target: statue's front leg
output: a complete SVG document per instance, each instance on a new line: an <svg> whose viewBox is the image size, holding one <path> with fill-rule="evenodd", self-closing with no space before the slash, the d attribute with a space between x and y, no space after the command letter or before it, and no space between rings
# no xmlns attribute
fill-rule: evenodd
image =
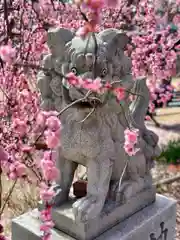
<svg viewBox="0 0 180 240"><path fill-rule="evenodd" d="M73 210L75 215L76 221L87 221L96 217L99 215L103 207L108 193L110 180L111 179L112 171L112 161L105 156L101 156L103 155L97 157L97 158L93 160L89 160L88 165L87 163L88 176L87 193L86 197L80 199L73 204Z"/></svg>
<svg viewBox="0 0 180 240"><path fill-rule="evenodd" d="M54 206L58 206L62 204L63 202L67 201L69 196L69 192L71 187L74 176L74 174L77 168L78 164L72 161L68 160L62 156L60 155L56 162L56 167L59 169L60 173L60 177L52 186L52 188L55 192L56 193L53 199L53 204Z"/></svg>

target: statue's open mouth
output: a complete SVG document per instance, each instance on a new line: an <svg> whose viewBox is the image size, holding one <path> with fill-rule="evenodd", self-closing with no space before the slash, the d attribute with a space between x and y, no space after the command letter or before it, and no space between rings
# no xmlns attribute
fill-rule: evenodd
<svg viewBox="0 0 180 240"><path fill-rule="evenodd" d="M102 102L101 101L96 99L97 100L94 99L92 100L86 100L76 103L75 106L81 108L96 108L98 106L102 105Z"/></svg>
<svg viewBox="0 0 180 240"><path fill-rule="evenodd" d="M81 93L80 97L77 98L76 96L71 96L73 95L69 94L69 91L65 89L62 90L64 90L63 94L64 92L64 97L68 103L73 105L73 107L84 109L87 108L94 108L99 107L103 105L103 101L97 96L87 96L86 98L86 95L80 92Z"/></svg>

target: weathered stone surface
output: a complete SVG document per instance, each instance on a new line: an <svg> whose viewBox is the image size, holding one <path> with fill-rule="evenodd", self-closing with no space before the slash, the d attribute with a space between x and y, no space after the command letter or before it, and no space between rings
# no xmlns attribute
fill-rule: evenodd
<svg viewBox="0 0 180 240"><path fill-rule="evenodd" d="M110 230L103 233L103 234L96 238L96 240L175 240L176 209L176 202L161 195L156 195L156 201L148 206L144 208L125 220L115 226ZM40 222L38 219L38 210L33 211L25 214L13 220L12 225L12 240L40 240ZM52 240L76 240L62 232L52 229ZM72 225L69 225L69 229L71 229ZM79 237L75 239L80 240ZM162 226L162 232L160 231Z"/></svg>

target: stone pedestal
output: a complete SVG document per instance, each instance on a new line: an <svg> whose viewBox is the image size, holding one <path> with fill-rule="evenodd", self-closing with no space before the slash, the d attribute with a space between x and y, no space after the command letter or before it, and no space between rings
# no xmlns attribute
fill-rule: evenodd
<svg viewBox="0 0 180 240"><path fill-rule="evenodd" d="M148 206L137 212L135 214L121 222L102 234L98 237L93 239L100 240L175 240L176 209L176 201L172 200L160 195L156 195L156 201ZM39 227L40 229L39 213L37 209L25 214L17 218L12 221L12 240L40 240L41 232L40 234ZM52 240L75 240L75 239L64 233L60 231L53 229L52 232ZM67 224L66 229L71 229L75 227L69 222L62 222L61 226ZM58 221L62 221L61 216ZM76 228L79 228L78 224ZM67 212L65 215L68 216ZM76 239L81 240L77 237ZM71 214L69 216L71 219ZM83 233L83 228L81 230ZM88 238L83 239L87 240ZM80 233L80 229L78 230Z"/></svg>

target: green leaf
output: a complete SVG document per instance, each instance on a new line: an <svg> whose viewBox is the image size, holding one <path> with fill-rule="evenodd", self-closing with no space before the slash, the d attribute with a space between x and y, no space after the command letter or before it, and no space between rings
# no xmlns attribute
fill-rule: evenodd
<svg viewBox="0 0 180 240"><path fill-rule="evenodd" d="M164 162L165 159L165 162L169 164L170 163L174 164L178 163L178 162L180 158L180 139L176 140L173 140L169 141L167 145L165 146L163 146L162 151L159 157L156 158L156 161L160 161Z"/></svg>

